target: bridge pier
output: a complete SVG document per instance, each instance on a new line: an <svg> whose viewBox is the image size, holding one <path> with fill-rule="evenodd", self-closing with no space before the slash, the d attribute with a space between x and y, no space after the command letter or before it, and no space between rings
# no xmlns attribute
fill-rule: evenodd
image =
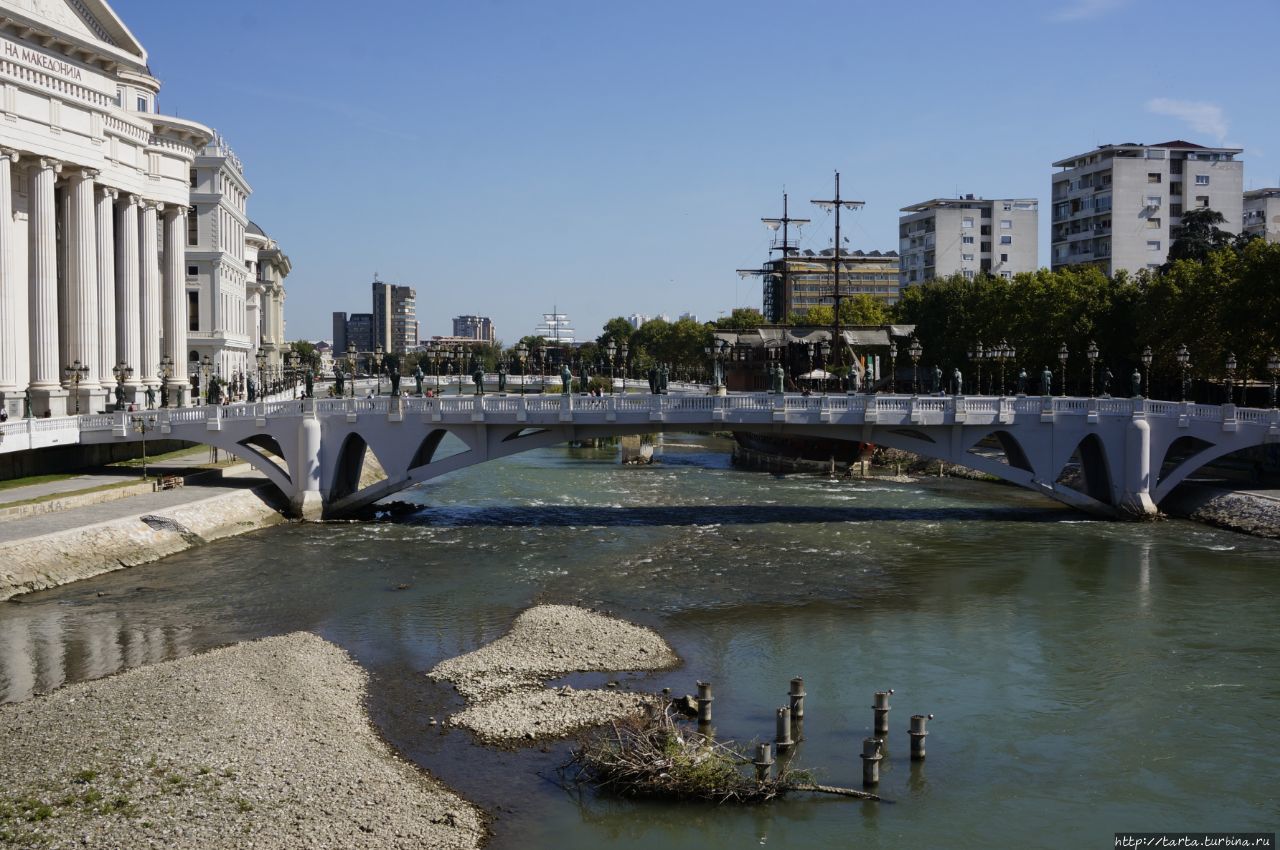
<svg viewBox="0 0 1280 850"><path fill-rule="evenodd" d="M310 405L304 402L303 415L298 427L297 451L292 463L290 473L295 487L290 502L291 513L296 518L312 521L321 519L324 507L321 491L321 459L322 431L321 424L315 414L314 400L310 400Z"/></svg>
<svg viewBox="0 0 1280 850"><path fill-rule="evenodd" d="M1122 514L1136 518L1155 517L1159 511L1150 496L1151 474L1151 428L1145 418L1134 417L1126 427L1126 450L1123 492L1117 507Z"/></svg>

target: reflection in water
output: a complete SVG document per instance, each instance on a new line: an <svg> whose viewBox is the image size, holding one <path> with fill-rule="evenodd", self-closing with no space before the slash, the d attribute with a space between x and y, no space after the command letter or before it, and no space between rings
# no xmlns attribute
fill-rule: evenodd
<svg viewBox="0 0 1280 850"><path fill-rule="evenodd" d="M1264 828L1273 817L1274 740L1280 739L1274 662L1280 642L1272 601L1280 590L1280 545L1177 522L1132 524L1092 522L1021 490L936 480L910 485L745 473L728 468L724 456L668 438L662 465L627 469L590 450L547 450L481 466L399 495L423 508L403 522L281 526L0 606L0 701L16 701L60 685L231 643L299 629L313 631L348 650L370 673L369 712L391 745L497 815L491 848L720 850L750 845L976 847L1031 842L1046 847L1102 846L1117 829L1174 824L1225 830ZM480 748L463 731L427 722L458 710L459 696L422 675L439 661L500 637L520 610L537 602L575 603L612 611L659 629L684 661L678 670L571 680L576 688L616 677L627 688L690 694L699 679L713 682L715 731L721 740L771 740L792 676L806 679L805 725L792 762L830 784L861 787L860 741L871 733L873 692L895 688L880 792L892 805L807 794L749 809L611 800L565 790L552 779L570 744L505 751ZM926 762L910 763L907 724L912 713L933 713Z"/></svg>
<svg viewBox="0 0 1280 850"><path fill-rule="evenodd" d="M55 611L46 616L23 617L19 616L0 619L0 702L16 702L58 687L67 682L99 678L128 669L191 655L192 628L181 626L141 628L131 625L115 611L94 612L74 617Z"/></svg>

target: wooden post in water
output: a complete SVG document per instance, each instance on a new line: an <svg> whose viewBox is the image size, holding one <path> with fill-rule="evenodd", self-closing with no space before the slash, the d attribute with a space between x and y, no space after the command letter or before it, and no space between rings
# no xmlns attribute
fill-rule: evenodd
<svg viewBox="0 0 1280 850"><path fill-rule="evenodd" d="M913 715L910 720L911 760L923 760L926 754L925 739L928 734L926 727L927 721L933 718L932 714L927 715Z"/></svg>
<svg viewBox="0 0 1280 850"><path fill-rule="evenodd" d="M793 723L804 719L804 699L807 694L804 690L803 677L793 677L790 682L790 688L789 695L791 716Z"/></svg>
<svg viewBox="0 0 1280 850"><path fill-rule="evenodd" d="M791 736L791 714L789 708L785 707L780 707L776 713L776 745L779 752L792 747L794 743Z"/></svg>
<svg viewBox="0 0 1280 850"><path fill-rule="evenodd" d="M698 720L699 724L709 724L711 721L711 704L715 698L712 695L710 683L698 681L697 685L698 697L697 695L698 715Z"/></svg>
<svg viewBox="0 0 1280 850"><path fill-rule="evenodd" d="M891 689L886 692L876 692L873 705L874 715L874 731L876 735L882 737L888 734L888 717L891 707L889 703L889 696L895 692Z"/></svg>
<svg viewBox="0 0 1280 850"><path fill-rule="evenodd" d="M879 764L882 758L881 751L882 741L878 738L868 737L863 740L863 751L860 757L863 761L863 780L864 786L873 786L879 784Z"/></svg>
<svg viewBox="0 0 1280 850"><path fill-rule="evenodd" d="M756 758L753 763L756 771L756 779L758 783L763 783L768 779L773 760L770 744L762 742L757 745L757 753Z"/></svg>

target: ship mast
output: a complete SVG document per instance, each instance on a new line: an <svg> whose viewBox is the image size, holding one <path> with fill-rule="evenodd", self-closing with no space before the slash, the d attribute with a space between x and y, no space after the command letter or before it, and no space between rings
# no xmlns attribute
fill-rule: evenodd
<svg viewBox="0 0 1280 850"><path fill-rule="evenodd" d="M841 333L841 323L840 312L842 297L840 282L840 257L841 247L840 214L842 208L852 210L864 207L864 202L841 199L840 191L840 173L835 171L835 191L834 198L829 200L814 200L810 202L825 210L834 210L834 246L832 260L834 312L834 330L832 344L834 359L833 366L837 368L842 364L844 342Z"/></svg>
<svg viewBox="0 0 1280 850"><path fill-rule="evenodd" d="M789 289L789 255L797 248L789 242L789 226L794 224L798 228L810 223L810 219L789 217L788 194L784 191L783 199L784 209L782 218L762 218L761 220L769 230L776 232L781 230L781 239L775 236L769 249L770 255L775 251L782 251L781 270L781 287L782 296L784 300ZM770 268L738 269L737 273L742 277L753 276L765 276L773 274L775 270ZM784 315L781 319L786 320Z"/></svg>

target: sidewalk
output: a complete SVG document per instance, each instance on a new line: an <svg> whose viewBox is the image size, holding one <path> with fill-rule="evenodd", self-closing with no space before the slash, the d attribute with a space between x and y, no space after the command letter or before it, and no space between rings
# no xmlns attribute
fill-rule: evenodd
<svg viewBox="0 0 1280 850"><path fill-rule="evenodd" d="M73 509L8 520L0 523L0 543L15 541L80 528L99 523L161 511L234 491L251 489L265 484L267 479L259 473L251 472L232 478L215 478L207 483L189 485L173 490L161 491Z"/></svg>

